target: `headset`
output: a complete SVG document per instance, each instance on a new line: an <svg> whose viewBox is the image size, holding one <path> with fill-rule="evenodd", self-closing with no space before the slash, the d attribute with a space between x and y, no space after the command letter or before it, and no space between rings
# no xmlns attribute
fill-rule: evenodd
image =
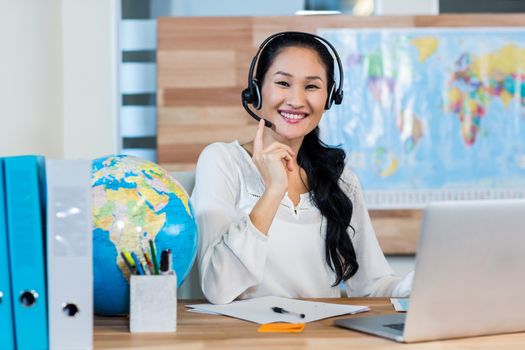
<svg viewBox="0 0 525 350"><path fill-rule="evenodd" d="M339 72L339 83L337 87L334 80L330 84L328 96L325 107L325 110L329 110L333 103L338 105L342 103L343 97L343 73L342 64L335 48L329 41L319 36L310 33L291 31L287 31L274 34L270 36L262 42L256 54L253 58L250 67L248 77L248 87L242 91L241 96L243 108L257 121L263 119L250 109L248 103L258 110L260 110L262 106L262 97L260 88L257 81L253 75L258 59L266 46L275 38L287 35L304 35L314 38L324 44L332 53L332 55L335 59ZM272 127L272 123L265 119L264 119L266 127Z"/></svg>

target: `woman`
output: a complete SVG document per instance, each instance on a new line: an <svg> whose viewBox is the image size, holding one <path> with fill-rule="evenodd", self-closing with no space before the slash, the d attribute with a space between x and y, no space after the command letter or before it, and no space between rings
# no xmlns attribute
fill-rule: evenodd
<svg viewBox="0 0 525 350"><path fill-rule="evenodd" d="M334 61L323 39L304 33L289 32L275 35L264 42L250 69L257 63L254 85L247 90L260 88L260 99L254 103L260 108L262 117L273 124L271 128L265 128L265 121L261 119L253 141L242 146L238 142L210 144L200 155L196 172L196 184L192 198L200 231L199 262L201 285L205 295L211 303L227 303L233 300L270 295L294 298L321 297L337 297L341 295L340 283L344 283L348 296L405 296L409 294L412 274L401 280L394 275L379 246L366 209L358 180L352 170L345 165L345 154L343 150L324 145L319 139L319 122L334 98Z"/></svg>

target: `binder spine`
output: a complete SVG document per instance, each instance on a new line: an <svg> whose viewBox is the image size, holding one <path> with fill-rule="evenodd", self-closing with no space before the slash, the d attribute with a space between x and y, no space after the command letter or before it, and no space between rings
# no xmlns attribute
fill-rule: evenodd
<svg viewBox="0 0 525 350"><path fill-rule="evenodd" d="M14 329L12 307L11 284L11 280L9 268L9 254L7 244L7 235L5 199L4 168L3 161L0 157L0 328L2 335L0 338L0 349L4 349L9 350L15 347Z"/></svg>
<svg viewBox="0 0 525 350"><path fill-rule="evenodd" d="M45 277L42 210L41 203L41 176L39 166L40 158L35 156L22 156L20 157L9 157L4 159L5 175L5 185L8 241L12 288L12 296L16 347L20 349L46 349L48 345L47 328L47 299Z"/></svg>
<svg viewBox="0 0 525 350"><path fill-rule="evenodd" d="M93 273L92 250L91 171L91 162L86 160L65 161L49 160L46 163L47 191L47 239L49 330L49 341L51 349L91 349L93 345Z"/></svg>

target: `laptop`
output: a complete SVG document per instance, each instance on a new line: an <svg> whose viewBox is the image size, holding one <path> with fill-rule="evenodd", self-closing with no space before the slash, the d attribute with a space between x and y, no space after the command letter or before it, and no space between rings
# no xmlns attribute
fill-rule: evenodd
<svg viewBox="0 0 525 350"><path fill-rule="evenodd" d="M413 342L525 331L525 199L511 200L497 200L438 202L428 205L424 211L417 251L415 272L408 312L404 314L351 318L336 320L335 325L392 339L401 342Z"/></svg>

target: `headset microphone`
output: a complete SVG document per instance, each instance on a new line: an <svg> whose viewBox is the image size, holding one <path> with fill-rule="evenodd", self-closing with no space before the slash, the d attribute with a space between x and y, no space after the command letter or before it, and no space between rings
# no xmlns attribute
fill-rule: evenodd
<svg viewBox="0 0 525 350"><path fill-rule="evenodd" d="M259 121L262 119L264 120L265 124L266 127L270 128L274 125L271 122L259 116L255 113L248 107L248 103L246 99L243 98L242 103L242 104L244 108L248 113L251 116L256 120Z"/></svg>

